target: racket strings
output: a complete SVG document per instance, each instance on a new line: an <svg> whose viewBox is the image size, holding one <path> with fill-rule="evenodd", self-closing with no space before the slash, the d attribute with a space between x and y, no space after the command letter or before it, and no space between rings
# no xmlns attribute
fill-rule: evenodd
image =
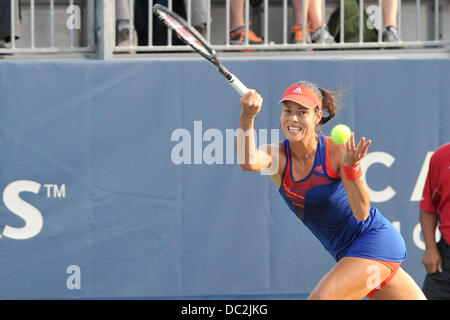
<svg viewBox="0 0 450 320"><path fill-rule="evenodd" d="M193 31L190 30L185 26L167 13L158 9L154 9L154 11L163 22L163 23L176 32L177 36L187 44L193 47L204 55L209 59L212 59L214 56L214 54L208 50L206 46L199 40L200 35L195 35Z"/></svg>

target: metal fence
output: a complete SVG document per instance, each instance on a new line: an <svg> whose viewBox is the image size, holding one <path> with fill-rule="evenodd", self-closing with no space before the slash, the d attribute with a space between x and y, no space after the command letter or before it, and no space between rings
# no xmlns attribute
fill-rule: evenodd
<svg viewBox="0 0 450 320"><path fill-rule="evenodd" d="M449 0L398 0L398 8L397 23L400 42L383 42L381 27L383 24L383 0L355 0L359 6L359 24L358 41L346 42L344 36L346 25L344 21L344 10L340 10L339 19L340 36L335 38L335 43L324 43L323 38L317 43L308 43L305 36L301 43L290 43L288 39L290 35L290 18L292 7L291 0L274 0L244 1L244 20L245 38L241 44L231 44L230 39L230 13L232 0L205 0L206 9L205 36L217 51L272 51L371 48L419 48L450 45L450 39L443 37L444 30L449 24L444 20L449 14L444 15L442 8L449 8ZM116 22L116 0L10 0L10 24L11 34L15 34L17 25L15 19L18 10L22 9L22 35L18 41L13 36L7 48L0 48L0 54L29 53L55 53L70 52L93 53L103 60L113 58L115 54L149 52L159 53L191 51L190 46L176 45L171 32L167 28L167 41L164 45L154 43L155 32L154 27L155 23L153 15L149 14L145 17L147 26L145 44L138 45L133 44L134 36L132 30L136 23L134 1L145 1L150 13L152 6L159 0L125 0L130 11L129 44L124 46L117 45ZM376 20L373 27L378 29L377 39L370 42L364 40L364 26L368 23L367 16L363 15L368 3L375 3L376 13L371 15L371 20ZM330 14L330 7L343 8L346 0L308 0L322 2L322 32L325 27L326 19ZM187 21L191 23L194 0L167 0L168 8L172 9L176 1L183 1ZM250 28L256 28L263 40L261 44L250 44L249 39ZM421 11L425 2L432 15L430 28L430 21L423 22ZM402 6L406 2L410 7L415 4L415 14L403 15ZM303 34L307 34L307 12L303 10ZM409 34L415 33L415 37L403 38L405 19ZM431 30L426 38L422 36L425 24ZM306 0L300 0L304 9ZM273 29L274 23L281 27ZM37 10L40 14L37 20Z"/></svg>
<svg viewBox="0 0 450 320"><path fill-rule="evenodd" d="M96 49L96 41L95 32L96 28L95 13L95 0L3 0L3 6L6 7L5 2L9 1L9 35L15 35L10 37L9 43L3 42L3 46L0 49L0 54L9 54L22 53L26 54L43 53L95 53ZM5 27L7 21L1 21L0 26ZM3 13L2 17L8 16Z"/></svg>
<svg viewBox="0 0 450 320"><path fill-rule="evenodd" d="M442 20L441 3L449 0L432 0L433 22L433 33L432 37L425 38L421 36L421 31L424 25L421 19L421 5L426 1L422 0L402 0L407 3L415 2L416 9L415 18L415 39L402 40L402 1L398 0L398 9L397 22L400 41L396 42L384 42L382 37L383 15L383 0L376 0L377 6L376 17L372 16L376 21L372 27L378 29L376 41L365 42L363 34L364 24L368 23L364 18L365 0L357 0L359 5L359 39L355 42L345 42L344 36L345 32L344 15L344 10L340 10L339 21L340 34L335 43L324 43L323 37L319 43L307 43L305 36L302 43L288 43L289 31L288 21L290 0L271 1L271 5L277 2L281 4L282 8L281 20L282 18L281 42L270 41L269 26L274 19L271 15L271 7L268 0L261 0L259 5L259 18L262 22L260 26L263 40L262 44L249 44L250 8L250 0L245 0L244 9L245 33L245 39L243 43L238 45L230 43L230 0L221 1L225 12L225 21L222 27L224 34L222 43L214 42L211 25L211 0L205 0L208 4L207 8L206 37L208 41L212 42L214 48L219 51L231 51L236 50L240 51L253 50L266 51L277 50L334 49L357 48L418 48L450 45L450 41L442 39ZM150 14L148 19L148 45L142 46L130 46L122 47L114 46L114 52L144 51L148 52L189 51L191 48L173 45L171 33L168 30L167 45L153 45L152 38L155 32L152 30L153 18ZM192 0L185 0L187 20L191 22ZM303 34L307 33L307 13L303 9ZM326 21L326 9L322 13L322 37ZM340 8L344 8L344 0L336 0L337 4ZM322 2L322 8L327 8L327 2L323 0L310 0ZM174 0L168 0L168 8L172 9ZM148 7L151 8L156 1L148 0ZM302 6L304 9L306 0L302 0ZM128 0L131 6L131 0Z"/></svg>

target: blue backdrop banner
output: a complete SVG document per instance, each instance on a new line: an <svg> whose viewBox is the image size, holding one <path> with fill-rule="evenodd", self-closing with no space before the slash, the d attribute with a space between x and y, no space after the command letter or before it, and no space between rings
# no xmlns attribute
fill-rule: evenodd
<svg viewBox="0 0 450 320"><path fill-rule="evenodd" d="M239 96L202 58L181 60L80 61L9 61L0 63L0 130L1 164L0 185L3 195L0 210L0 299L90 298L221 297L301 297L308 294L327 271L334 265L334 261L297 217L291 213L268 176L242 172L237 162L234 141L240 113ZM349 125L358 137L364 136L374 140L362 165L372 202L401 232L407 245L408 257L403 266L421 286L426 273L421 261L424 245L418 218L418 207L430 155L440 145L450 141L450 89L450 59L380 60L281 59L224 60L225 64L249 87L257 89L264 98L264 105L256 121L258 143L272 143L284 138L279 130L280 112L279 100L285 88L296 81L309 80L322 87L342 92L342 109L336 118L322 128L326 135L337 122Z"/></svg>

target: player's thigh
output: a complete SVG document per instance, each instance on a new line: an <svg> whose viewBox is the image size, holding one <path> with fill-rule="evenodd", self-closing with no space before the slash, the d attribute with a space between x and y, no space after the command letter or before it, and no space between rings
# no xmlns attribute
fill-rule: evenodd
<svg viewBox="0 0 450 320"><path fill-rule="evenodd" d="M391 281L373 295L372 299L375 300L425 300L426 298L421 289L410 275L400 267L396 274L391 280Z"/></svg>
<svg viewBox="0 0 450 320"><path fill-rule="evenodd" d="M345 257L338 262L320 281L311 293L308 299L339 299L363 299L371 291L377 287L390 275L391 271L388 267L378 262L367 259L352 257Z"/></svg>

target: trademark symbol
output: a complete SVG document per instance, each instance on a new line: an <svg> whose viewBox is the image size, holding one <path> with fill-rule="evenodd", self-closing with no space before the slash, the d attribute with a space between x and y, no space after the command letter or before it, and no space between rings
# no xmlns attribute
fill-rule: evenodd
<svg viewBox="0 0 450 320"><path fill-rule="evenodd" d="M58 185L56 184L44 184L44 186L47 190L47 198L65 198L66 196L66 188L65 184Z"/></svg>

